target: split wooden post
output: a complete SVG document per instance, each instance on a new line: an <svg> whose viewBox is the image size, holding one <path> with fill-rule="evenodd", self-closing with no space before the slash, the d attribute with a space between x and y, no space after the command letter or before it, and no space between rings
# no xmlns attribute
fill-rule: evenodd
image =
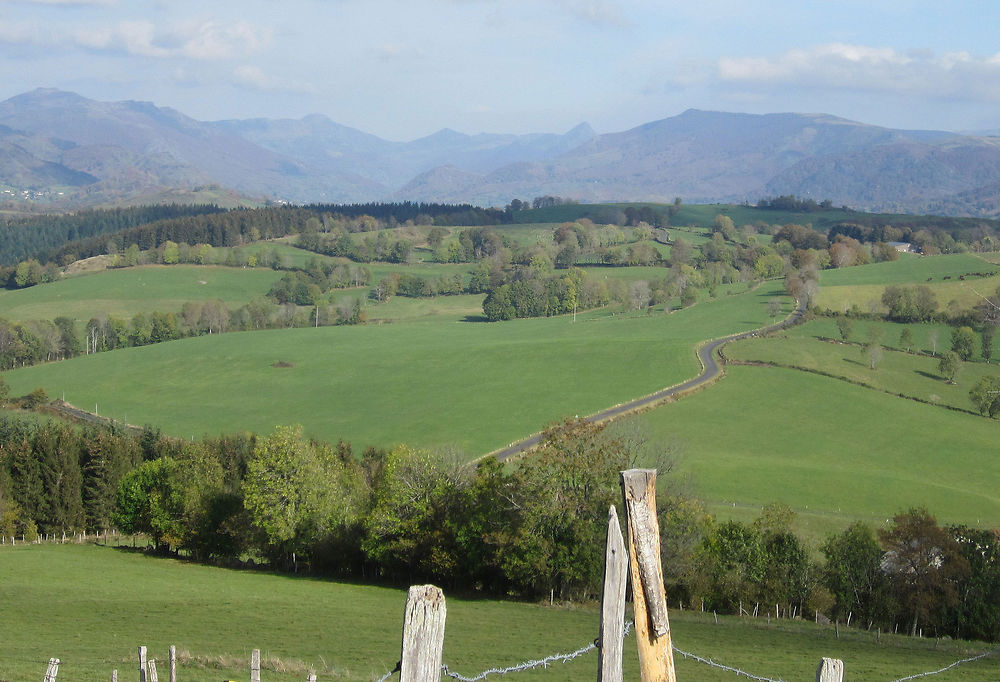
<svg viewBox="0 0 1000 682"><path fill-rule="evenodd" d="M431 682L440 680L446 617L446 605L443 593L440 589L432 585L410 586L408 593L404 614L400 668L400 682Z"/></svg>
<svg viewBox="0 0 1000 682"><path fill-rule="evenodd" d="M176 645L169 645L169 682L177 682L177 677Z"/></svg>
<svg viewBox="0 0 1000 682"><path fill-rule="evenodd" d="M307 682L316 682L317 678L317 676L315 672L310 672L307 677Z"/></svg>
<svg viewBox="0 0 1000 682"><path fill-rule="evenodd" d="M138 647L139 667L139 678L140 682L147 682L147 671L146 666L147 648L143 646Z"/></svg>
<svg viewBox="0 0 1000 682"><path fill-rule="evenodd" d="M112 672L112 682L118 682L118 671L119 670L115 669Z"/></svg>
<svg viewBox="0 0 1000 682"><path fill-rule="evenodd" d="M616 508L613 504L609 509L603 586L602 591L602 614L599 637L600 644L599 655L599 682L623 682L622 658L624 631L626 585L628 574L626 550Z"/></svg>
<svg viewBox="0 0 1000 682"><path fill-rule="evenodd" d="M147 664L149 676L149 682L158 682L158 677L156 667L155 659L149 659Z"/></svg>
<svg viewBox="0 0 1000 682"><path fill-rule="evenodd" d="M633 469L621 472L621 482L627 515L628 549L635 618L635 624L642 682L676 682L674 663L660 553L660 543L655 500L656 470Z"/></svg>
<svg viewBox="0 0 1000 682"><path fill-rule="evenodd" d="M253 649L251 656L251 671L250 669L251 682L260 682L260 649Z"/></svg>
<svg viewBox="0 0 1000 682"><path fill-rule="evenodd" d="M816 674L816 682L843 682L844 676L844 664L842 660L823 657Z"/></svg>
<svg viewBox="0 0 1000 682"><path fill-rule="evenodd" d="M50 658L44 678L44 682L55 682L58 671L58 667L60 663L60 660L56 658Z"/></svg>

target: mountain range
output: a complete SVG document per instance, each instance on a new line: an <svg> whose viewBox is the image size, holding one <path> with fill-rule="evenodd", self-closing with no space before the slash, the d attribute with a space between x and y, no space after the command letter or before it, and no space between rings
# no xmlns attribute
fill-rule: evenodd
<svg viewBox="0 0 1000 682"><path fill-rule="evenodd" d="M388 141L316 114L299 119L256 119L203 122L145 101L98 102L67 91L40 89L0 102L0 188L9 202L35 200L56 208L150 202L213 188L258 201L347 203L398 200L504 205L512 199L554 195L590 202L624 201L753 202L764 197L792 194L868 210L1000 217L1000 136L888 129L821 114L786 113L759 115L692 110L621 132L600 134L584 123L563 134L465 134L447 129L410 142Z"/></svg>

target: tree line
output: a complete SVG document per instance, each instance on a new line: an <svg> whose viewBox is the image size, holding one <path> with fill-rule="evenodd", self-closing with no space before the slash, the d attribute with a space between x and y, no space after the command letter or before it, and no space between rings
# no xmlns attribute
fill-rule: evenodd
<svg viewBox="0 0 1000 682"><path fill-rule="evenodd" d="M359 456L343 441L334 446L305 438L300 427L279 427L266 437L249 434L188 441L168 439L150 428L136 434L97 425L76 429L59 423L0 418L0 534L13 535L109 529L149 535L158 552L183 551L200 560L230 562L249 554L276 567L406 584L427 580L457 589L534 598L553 593L564 599L588 599L600 594L607 506L620 503L619 471L653 459L664 472L658 504L665 583L672 602L731 614L761 604L810 617L816 612L865 627L996 641L1000 635L1000 559L997 533L958 525L940 526L929 512L919 507L900 512L882 529L858 523L826 538L816 552L790 530L794 514L786 507L769 504L755 521L718 521L670 475L669 447L649 442L635 429L570 420L546 428L537 451L509 466L488 457L472 467L457 456L399 446L389 449L369 448Z"/></svg>

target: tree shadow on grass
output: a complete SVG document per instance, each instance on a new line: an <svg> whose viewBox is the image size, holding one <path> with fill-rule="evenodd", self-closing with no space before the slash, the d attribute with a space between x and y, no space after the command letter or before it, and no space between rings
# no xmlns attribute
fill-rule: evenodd
<svg viewBox="0 0 1000 682"><path fill-rule="evenodd" d="M470 323L474 323L489 322L488 318L485 317L485 315L466 315L460 320L463 322Z"/></svg>
<svg viewBox="0 0 1000 682"><path fill-rule="evenodd" d="M948 378L938 375L934 374L921 370L914 370L916 374L937 381L946 381Z"/></svg>

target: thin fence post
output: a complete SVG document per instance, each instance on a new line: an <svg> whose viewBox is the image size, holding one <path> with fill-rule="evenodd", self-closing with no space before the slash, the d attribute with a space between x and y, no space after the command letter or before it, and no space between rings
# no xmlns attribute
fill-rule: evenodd
<svg viewBox="0 0 1000 682"><path fill-rule="evenodd" d="M44 678L44 682L55 682L60 662L59 658L50 658Z"/></svg>
<svg viewBox="0 0 1000 682"><path fill-rule="evenodd" d="M622 662L624 630L626 586L628 574L627 556L616 507L612 504L609 510L607 532L600 631L599 666L598 682L622 682L623 677Z"/></svg>
<svg viewBox="0 0 1000 682"><path fill-rule="evenodd" d="M307 678L307 682L316 682L317 678L317 674L313 671L308 674Z"/></svg>
<svg viewBox="0 0 1000 682"><path fill-rule="evenodd" d="M442 653L445 630L446 614L445 597L440 589L432 585L410 586L408 593L404 614L404 619L400 665L400 682L429 682L441 680Z"/></svg>
<svg viewBox="0 0 1000 682"><path fill-rule="evenodd" d="M176 657L176 645L169 645L169 682L177 682Z"/></svg>
<svg viewBox="0 0 1000 682"><path fill-rule="evenodd" d="M115 669L112 672L112 682L118 682L118 671L119 670Z"/></svg>
<svg viewBox="0 0 1000 682"><path fill-rule="evenodd" d="M628 549L641 677L642 682L676 682L665 591L662 574L659 531L657 522L655 500L656 470L633 469L621 472L621 482L627 515Z"/></svg>
<svg viewBox="0 0 1000 682"><path fill-rule="evenodd" d="M250 672L251 682L260 682L260 649L253 649L251 656L251 668Z"/></svg>
<svg viewBox="0 0 1000 682"><path fill-rule="evenodd" d="M138 647L139 667L139 678L140 682L147 682L146 658L147 654L147 648L143 646Z"/></svg>
<svg viewBox="0 0 1000 682"><path fill-rule="evenodd" d="M816 674L816 682L843 682L844 676L844 664L842 660L823 657Z"/></svg>
<svg viewBox="0 0 1000 682"><path fill-rule="evenodd" d="M148 670L149 674L149 682L158 682L158 678L157 673L155 659L149 659L147 663Z"/></svg>

